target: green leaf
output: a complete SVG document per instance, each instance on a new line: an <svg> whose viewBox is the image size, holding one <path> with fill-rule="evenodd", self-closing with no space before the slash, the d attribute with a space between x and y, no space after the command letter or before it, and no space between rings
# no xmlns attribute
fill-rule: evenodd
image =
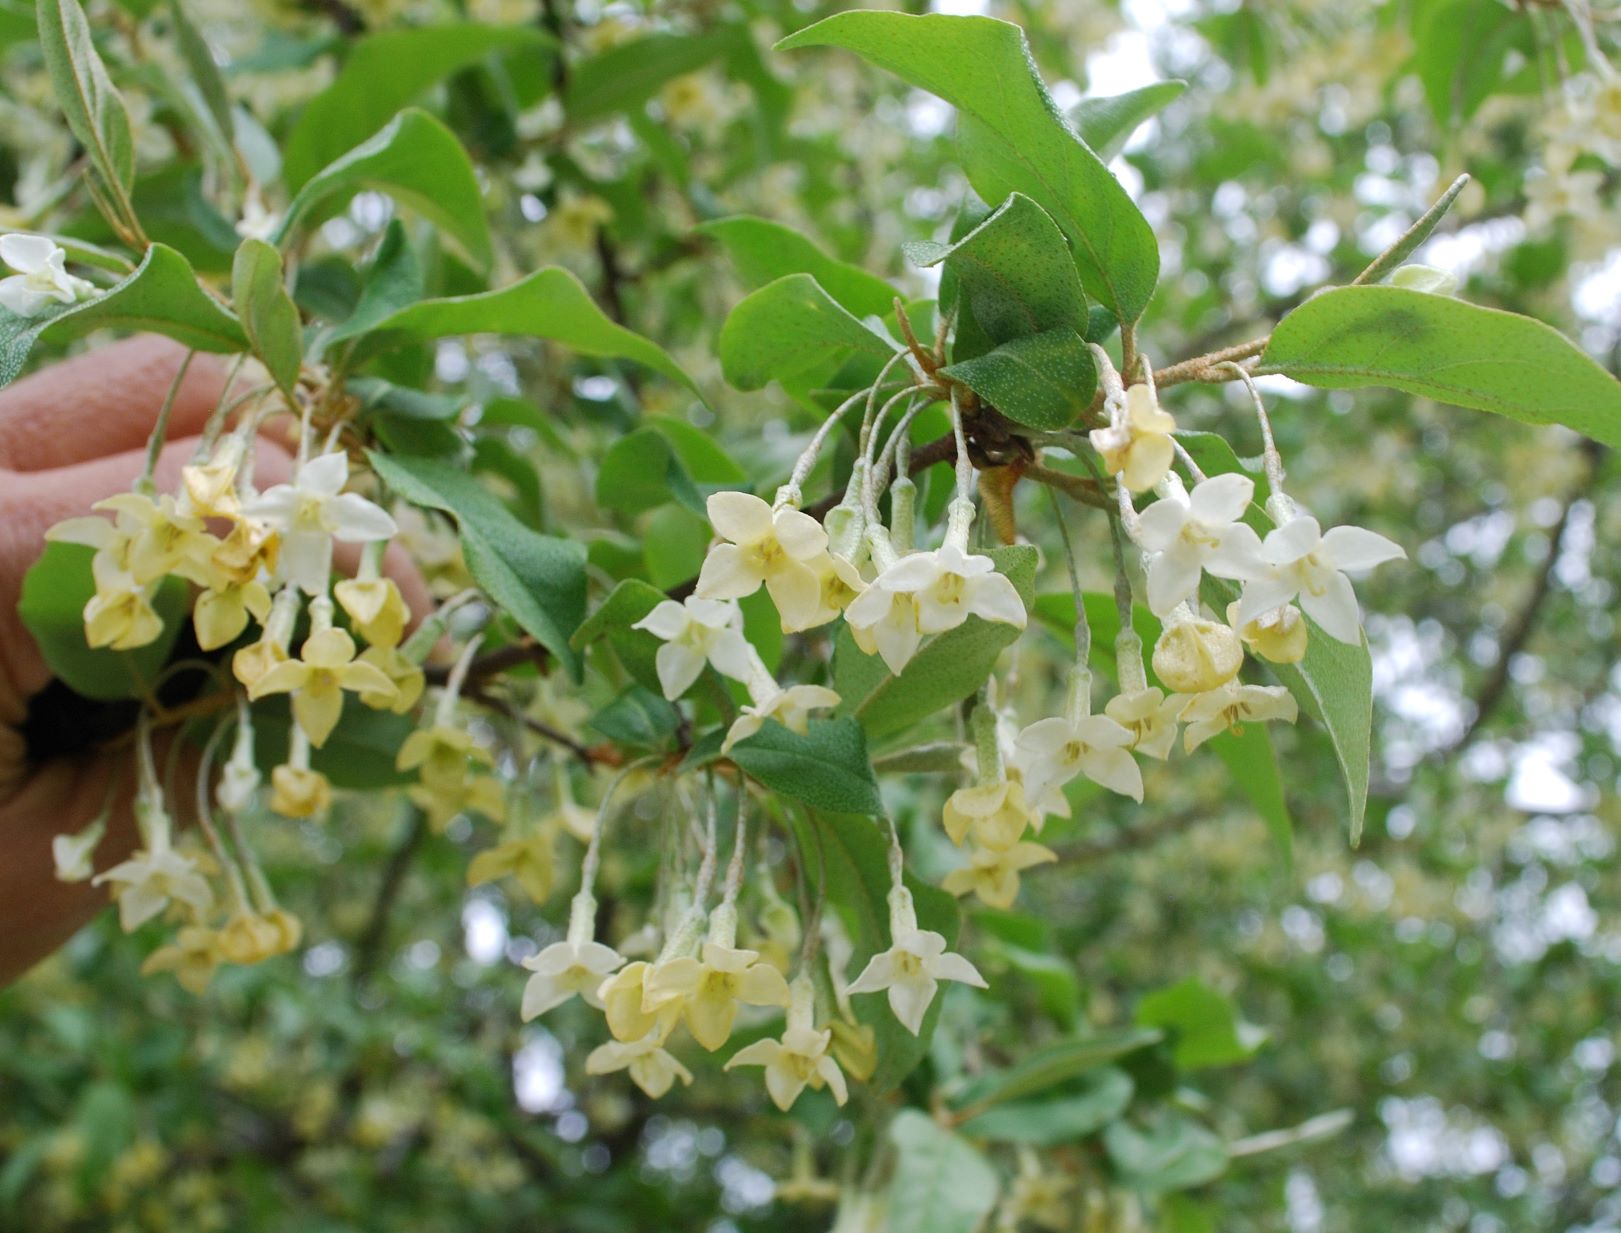
<svg viewBox="0 0 1621 1233"><path fill-rule="evenodd" d="M418 779L415 772L401 772L396 766L398 751L419 723L413 717L367 707L350 697L345 702L342 718L323 746L312 751L311 767L324 773L335 788L362 791L407 784ZM286 762L290 747L292 716L286 695L267 698L253 705L256 764L269 768Z"/></svg>
<svg viewBox="0 0 1621 1233"><path fill-rule="evenodd" d="M277 246L285 246L299 229L327 216L362 189L375 189L414 209L458 245L476 266L483 269L491 261L491 242L480 189L471 161L457 138L446 126L426 112L413 108L405 110L369 139L337 158L308 180L293 199L274 238Z"/></svg>
<svg viewBox="0 0 1621 1233"><path fill-rule="evenodd" d="M675 500L701 516L705 511L705 501L665 436L652 427L644 427L616 440L603 455L595 488L598 505L630 516Z"/></svg>
<svg viewBox="0 0 1621 1233"><path fill-rule="evenodd" d="M963 625L941 634L926 643L898 677L891 675L880 656L867 656L856 645L847 628L841 629L836 641L833 665L833 686L843 698L838 713L860 718L869 738L875 742L904 730L973 694L988 677L1002 651L1020 635L1013 626L970 617ZM988 554L1013 582L1027 608L1033 603L1036 550L1026 545L992 549Z"/></svg>
<svg viewBox="0 0 1621 1233"><path fill-rule="evenodd" d="M738 46L740 27L724 27L697 35L658 33L621 43L580 61L572 69L563 98L565 113L574 125L582 125L641 107L669 81L697 70Z"/></svg>
<svg viewBox="0 0 1621 1233"><path fill-rule="evenodd" d="M1166 1029L1170 1035L1173 1061L1182 1070L1194 1070L1235 1064L1250 1059L1268 1037L1265 1031L1243 1020L1231 1000L1193 978L1147 994L1138 1005L1135 1021L1144 1026Z"/></svg>
<svg viewBox="0 0 1621 1233"><path fill-rule="evenodd" d="M146 696L167 663L186 616L187 586L177 577L164 578L151 602L164 624L162 635L151 644L130 650L91 649L86 642L83 612L95 592L91 562L95 551L84 545L48 542L42 555L25 574L17 611L54 675L80 695L102 701Z"/></svg>
<svg viewBox="0 0 1621 1233"><path fill-rule="evenodd" d="M329 344L355 338L373 331L384 320L420 301L424 293L424 275L403 223L396 219L390 222L369 269L360 297L349 317L326 337Z"/></svg>
<svg viewBox="0 0 1621 1233"><path fill-rule="evenodd" d="M16 378L36 341L66 342L99 329L110 328L162 333L194 349L212 352L234 352L248 349L248 338L232 314L202 289L188 261L173 249L153 243L139 267L131 275L102 294L46 317L18 318L0 308L0 388Z"/></svg>
<svg viewBox="0 0 1621 1233"><path fill-rule="evenodd" d="M848 971L856 975L874 954L890 948L888 893L891 886L887 832L870 818L794 811L792 817L805 860L813 876L810 884L824 888L830 905L839 913L854 947ZM894 1017L884 993L855 994L851 1002L861 1022L874 1028L879 1063L867 1087L880 1096L897 1086L926 1055L939 1016L942 997L937 996L926 1013L920 1033L915 1037ZM913 897L920 927L940 933L951 948L956 942L961 917L954 897L907 874L904 880Z"/></svg>
<svg viewBox="0 0 1621 1233"><path fill-rule="evenodd" d="M296 406L296 388L302 361L302 341L298 312L284 286L280 252L264 240L244 239L237 251L232 270L232 300L254 353L264 364L290 402Z"/></svg>
<svg viewBox="0 0 1621 1233"><path fill-rule="evenodd" d="M1457 177L1442 195L1403 235L1398 242L1385 251L1354 280L1354 285L1379 283L1393 272L1427 240L1449 211L1453 203L1470 181L1470 177L1466 174Z"/></svg>
<svg viewBox="0 0 1621 1233"><path fill-rule="evenodd" d="M976 191L986 201L1002 201L1012 190L1028 194L1058 222L1074 246L1075 261L1087 293L1108 305L1122 321L1135 321L1151 298L1158 275L1158 252L1152 229L1113 175L1062 119L1035 70L1024 35L1012 24L984 17L859 11L836 14L783 40L777 47L836 46L848 49L957 107L965 168Z"/></svg>
<svg viewBox="0 0 1621 1233"><path fill-rule="evenodd" d="M1095 1132L1119 1116L1130 1103L1135 1084L1125 1072L1107 1067L1094 1070L1036 1099L1002 1104L963 1122L960 1129L964 1136L1043 1146L1054 1146L1075 1141Z"/></svg>
<svg viewBox="0 0 1621 1233"><path fill-rule="evenodd" d="M631 628L669 596L641 579L628 579L620 582L605 600L575 631L570 643L574 650L582 653L597 640L605 640L612 646L626 670L641 685L651 690L660 689L655 660L660 641L648 632Z"/></svg>
<svg viewBox="0 0 1621 1233"><path fill-rule="evenodd" d="M999 1177L987 1160L964 1139L934 1122L927 1114L915 1109L902 1109L889 1126L889 1138L896 1151L895 1169L889 1192L889 1205L886 1229L891 1233L974 1233L995 1205L999 1191Z"/></svg>
<svg viewBox="0 0 1621 1233"><path fill-rule="evenodd" d="M980 1110L1035 1095L1160 1041L1164 1034L1158 1030L1134 1027L1071 1036L1030 1051L1014 1065L978 1076L951 1099L953 1107L963 1110Z"/></svg>
<svg viewBox="0 0 1621 1233"><path fill-rule="evenodd" d="M1352 286L1330 290L1307 301L1279 323L1262 358L1262 372L1279 373L1320 388L1354 388L1383 385L1465 407L1493 412L1533 425L1559 423L1608 445L1621 445L1621 384L1561 333L1534 319L1441 296L1387 286Z"/></svg>
<svg viewBox="0 0 1621 1233"><path fill-rule="evenodd" d="M1008 341L979 356L944 367L942 373L966 385L1010 420L1035 429L1056 430L1068 426L1090 405L1097 381L1095 362L1086 342L1073 329L1063 328Z"/></svg>
<svg viewBox="0 0 1621 1233"><path fill-rule="evenodd" d="M484 293L424 301L388 316L376 325L374 335L379 347L426 341L449 336L482 333L507 334L551 339L587 356L624 358L648 367L698 394L697 386L664 350L647 339L609 320L574 274L560 267L547 267L505 288Z"/></svg>
<svg viewBox="0 0 1621 1233"><path fill-rule="evenodd" d="M590 725L610 740L622 745L644 748L656 748L664 746L679 728L680 717L675 707L659 694L638 685L633 685L596 713L589 721Z"/></svg>
<svg viewBox="0 0 1621 1233"><path fill-rule="evenodd" d="M747 296L733 308L721 330L717 349L726 380L740 390L758 390L774 379L787 386L821 385L853 351L887 360L898 348L847 311L808 272L783 276Z"/></svg>
<svg viewBox="0 0 1621 1233"><path fill-rule="evenodd" d="M803 273L812 276L831 298L857 317L872 315L883 316L891 311L896 292L888 283L857 266L830 257L812 240L790 227L755 216L737 215L700 224L695 231L720 241L735 266L741 280L753 290L788 274Z"/></svg>
<svg viewBox="0 0 1621 1233"><path fill-rule="evenodd" d="M967 303L979 326L993 342L1002 343L1050 331L1085 331L1088 315L1085 296L1063 233L1043 209L1024 194L1014 193L986 220L954 244L916 243L904 245L909 259L926 268L943 262L958 280Z"/></svg>
<svg viewBox="0 0 1621 1233"><path fill-rule="evenodd" d="M883 807L860 724L850 719L811 720L803 736L778 723L769 721L757 734L737 743L727 755L743 772L774 791L824 811L872 816L882 813Z"/></svg>
<svg viewBox="0 0 1621 1233"><path fill-rule="evenodd" d="M54 92L72 136L83 146L101 177L126 195L134 180L134 148L129 116L121 97L110 80L94 44L90 25L78 0L38 0L37 8L40 48Z"/></svg>
<svg viewBox="0 0 1621 1233"><path fill-rule="evenodd" d="M1287 874L1293 868L1292 818L1286 801L1276 753L1267 724L1251 723L1223 733L1210 742L1210 746L1223 760L1232 778L1255 806L1276 846L1283 871Z"/></svg>
<svg viewBox="0 0 1621 1233"><path fill-rule="evenodd" d="M410 503L450 513L458 523L468 568L477 584L578 679L581 665L568 639L583 620L585 604L585 549L581 543L540 535L518 521L497 498L463 470L427 457L390 457L373 451L367 456L382 481Z"/></svg>
<svg viewBox="0 0 1621 1233"><path fill-rule="evenodd" d="M1225 1172L1229 1161L1226 1146L1216 1135L1186 1115L1164 1108L1141 1127L1122 1121L1113 1122L1104 1132L1104 1144L1120 1180L1129 1187L1152 1192L1186 1189L1214 1179Z"/></svg>
<svg viewBox="0 0 1621 1233"><path fill-rule="evenodd" d="M1071 121L1081 139L1103 160L1110 160L1120 153L1138 127L1156 115L1185 91L1187 83L1169 79L1118 95L1084 99L1070 110Z"/></svg>
<svg viewBox="0 0 1621 1233"><path fill-rule="evenodd" d="M305 106L288 137L284 155L284 176L290 190L300 190L318 171L375 133L394 115L441 80L503 52L546 57L555 43L544 31L528 24L484 25L468 23L437 23L427 26L389 30L354 42L335 81Z"/></svg>
<svg viewBox="0 0 1621 1233"><path fill-rule="evenodd" d="M235 122L229 95L218 64L206 40L190 19L179 0L170 0L170 13L179 47L186 64L191 81L196 87L219 134L228 145L234 141Z"/></svg>
<svg viewBox="0 0 1621 1233"><path fill-rule="evenodd" d="M1528 17L1495 0L1454 0L1432 6L1423 18L1415 22L1413 63L1441 132L1457 131L1497 89L1505 74L1507 53L1522 46L1534 57L1532 24Z"/></svg>

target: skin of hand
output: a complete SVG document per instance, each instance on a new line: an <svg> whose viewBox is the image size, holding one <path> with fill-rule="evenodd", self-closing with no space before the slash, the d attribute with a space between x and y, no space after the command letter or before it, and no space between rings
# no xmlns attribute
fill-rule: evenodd
<svg viewBox="0 0 1621 1233"><path fill-rule="evenodd" d="M51 846L54 835L79 830L102 809L110 782L116 784L108 830L95 858L98 871L120 862L135 848L132 753L127 748L30 763L21 731L31 698L50 682L52 674L16 611L25 573L44 550L46 529L63 519L88 514L94 502L129 489L144 469L147 438L186 352L179 345L161 338L138 337L105 346L22 379L0 393L0 988L59 946L108 902L105 890L56 880ZM228 365L219 356L195 355L177 394L155 478L160 491L175 492L182 467L192 461L200 431L225 389ZM397 546L391 546L384 566L417 616L428 612L432 602L420 576ZM275 440L262 438L256 450L256 482L263 488L289 477L294 460ZM340 567L353 568L354 554L338 553Z"/></svg>

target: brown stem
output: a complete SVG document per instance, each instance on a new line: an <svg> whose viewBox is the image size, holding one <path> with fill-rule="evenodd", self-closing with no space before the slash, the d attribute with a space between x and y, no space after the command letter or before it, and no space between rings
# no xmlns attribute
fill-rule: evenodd
<svg viewBox="0 0 1621 1233"><path fill-rule="evenodd" d="M1270 335L1184 360L1154 373L1155 386L1160 389L1189 381L1229 381L1237 378L1229 371L1218 370L1217 365L1234 362L1260 354L1269 342Z"/></svg>
<svg viewBox="0 0 1621 1233"><path fill-rule="evenodd" d="M477 686L464 689L463 698L501 713L541 737L565 748L576 758L587 766L602 765L618 766L622 762L617 752L607 747L593 748L586 746L547 724L523 713L508 701Z"/></svg>

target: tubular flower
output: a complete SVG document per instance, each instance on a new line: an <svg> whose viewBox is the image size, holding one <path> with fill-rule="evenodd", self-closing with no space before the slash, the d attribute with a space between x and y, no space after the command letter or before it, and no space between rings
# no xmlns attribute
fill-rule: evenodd
<svg viewBox="0 0 1621 1233"><path fill-rule="evenodd" d="M711 494L706 503L710 522L724 542L711 548L700 572L696 594L702 598L720 600L745 598L764 584L778 610L785 629L805 629L819 606L821 587L816 569L827 548L827 536L821 524L804 512L790 507L775 509L753 494L729 491Z"/></svg>
<svg viewBox="0 0 1621 1233"><path fill-rule="evenodd" d="M393 687L393 693L363 689L357 694L363 704L374 709L386 709L396 714L407 714L416 707L425 689L425 674L419 664L396 648L372 645L358 656L358 662L369 664L375 667L386 677Z"/></svg>
<svg viewBox="0 0 1621 1233"><path fill-rule="evenodd" d="M751 657L742 630L742 615L735 602L690 596L683 602L664 600L631 628L646 630L663 641L654 663L665 699L674 701L687 691L709 663L731 679L747 680L751 670Z"/></svg>
<svg viewBox="0 0 1621 1233"><path fill-rule="evenodd" d="M1174 418L1159 406L1156 394L1144 383L1125 389L1123 402L1111 408L1111 424L1089 432L1091 444L1101 454L1106 473L1120 476L1130 492L1150 491L1169 472L1174 453L1171 435L1176 429Z"/></svg>
<svg viewBox="0 0 1621 1233"><path fill-rule="evenodd" d="M370 645L389 648L398 647L411 614L394 579L385 577L368 579L344 579L333 587L334 597L350 618L356 628Z"/></svg>
<svg viewBox="0 0 1621 1233"><path fill-rule="evenodd" d="M1298 705L1285 687L1249 685L1233 680L1218 688L1192 697L1182 712L1182 720L1187 725L1184 736L1185 749L1190 753L1210 739L1229 729L1236 729L1246 722L1260 722L1276 719L1291 723L1298 719Z"/></svg>
<svg viewBox="0 0 1621 1233"><path fill-rule="evenodd" d="M839 693L827 687L812 685L798 685L785 689L779 689L762 702L743 706L738 717L732 724L722 745L722 752L727 753L736 743L757 733L768 719L773 719L797 734L803 735L808 731L809 711L837 706L840 701Z"/></svg>
<svg viewBox="0 0 1621 1233"><path fill-rule="evenodd" d="M112 882L119 909L121 926L127 932L133 931L162 912L172 900L181 903L198 917L213 904L213 893L195 861L165 844L158 844L131 857L93 878L92 885Z"/></svg>
<svg viewBox="0 0 1621 1233"><path fill-rule="evenodd" d="M171 572L205 586L210 580L209 560L221 542L206 531L202 518L181 512L173 496L163 495L156 501L139 493L127 492L96 502L93 509L113 511L117 516L118 532L127 539L123 565L138 583L150 583Z"/></svg>
<svg viewBox="0 0 1621 1233"><path fill-rule="evenodd" d="M235 640L247 627L250 615L262 624L270 612L271 598L265 586L256 580L243 583L223 581L221 585L204 590L198 597L193 610L193 624L199 647L205 651L214 650Z"/></svg>
<svg viewBox="0 0 1621 1233"><path fill-rule="evenodd" d="M1255 490L1252 479L1236 474L1223 474L1204 480L1184 496L1179 482L1173 483L1167 495L1144 510L1137 518L1136 538L1144 550L1152 554L1146 569L1148 606L1157 616L1166 617L1178 604L1196 594L1204 570L1228 578L1233 568L1243 568L1243 560L1229 564L1225 550L1234 525L1249 507Z"/></svg>
<svg viewBox="0 0 1621 1233"><path fill-rule="evenodd" d="M865 654L879 654L893 675L899 675L919 649L923 637L919 624L919 609L916 594L894 591L883 585L881 577L864 590L848 607L845 616L854 641Z"/></svg>
<svg viewBox="0 0 1621 1233"><path fill-rule="evenodd" d="M1131 736L1131 750L1162 761L1167 758L1177 735L1179 718L1186 700L1178 695L1166 695L1159 687L1149 686L1132 692L1115 695L1105 704L1104 714L1122 726Z"/></svg>
<svg viewBox="0 0 1621 1233"><path fill-rule="evenodd" d="M532 972L524 991L520 1017L526 1022L554 1008L577 994L590 1006L600 1009L603 1005L599 992L605 978L625 962L613 948L586 937L577 941L573 937L552 944L537 954L522 961L523 966Z"/></svg>
<svg viewBox="0 0 1621 1233"><path fill-rule="evenodd" d="M468 866L467 884L470 888L511 876L531 899L539 905L549 898L555 885L556 873L553 836L545 832L509 840L477 854Z"/></svg>
<svg viewBox="0 0 1621 1233"><path fill-rule="evenodd" d="M957 789L947 801L943 813L944 828L954 844L961 846L971 830L976 843L988 848L1003 850L1016 845L1028 826L1040 831L1043 819L1028 808L1022 783L1014 780L1004 780L997 783Z"/></svg>
<svg viewBox="0 0 1621 1233"><path fill-rule="evenodd" d="M892 946L887 950L874 955L847 991L851 994L887 991L889 1004L898 1021L916 1036L920 1031L923 1019L935 996L940 980L958 981L981 989L988 986L973 964L960 954L947 951L945 938L937 932L918 929L909 891L899 887L890 890Z"/></svg>
<svg viewBox="0 0 1621 1233"><path fill-rule="evenodd" d="M328 629L309 635L301 649L299 658L278 663L249 686L249 699L256 700L274 693L290 693L295 718L314 746L323 745L336 725L343 708L343 690L388 694L394 688L386 676L371 664L356 660L354 640L341 629Z"/></svg>
<svg viewBox="0 0 1621 1233"><path fill-rule="evenodd" d="M947 874L941 886L948 892L959 897L971 892L988 906L1000 909L1010 908L1016 900L1019 888L1019 874L1024 870L1039 864L1056 861L1056 854L1041 844L1022 842L1006 848L975 848L970 855L970 864Z"/></svg>
<svg viewBox="0 0 1621 1233"><path fill-rule="evenodd" d="M789 989L780 971L760 959L759 952L705 941L698 958L683 956L657 964L645 979L644 1005L658 1006L661 1002L678 999L688 1028L700 1045L712 1052L720 1048L730 1036L739 1004L787 1006Z"/></svg>
<svg viewBox="0 0 1621 1233"><path fill-rule="evenodd" d="M179 930L174 941L151 953L141 965L140 971L143 976L165 971L173 972L179 984L189 992L199 996L205 992L222 958L218 937L213 930L197 925L187 925Z"/></svg>
<svg viewBox="0 0 1621 1233"><path fill-rule="evenodd" d="M915 597L918 631L926 636L958 627L971 615L1023 629L1028 619L1024 605L1010 579L996 572L993 561L985 555L969 554L950 541L937 550L906 555L881 573L873 588ZM851 605L853 619L856 607L864 603L860 598ZM869 624L867 611L863 605L862 624ZM873 602L874 610L882 607L881 597Z"/></svg>
<svg viewBox="0 0 1621 1233"><path fill-rule="evenodd" d="M815 1030L812 988L804 977L795 980L784 1032L780 1040L762 1039L744 1047L725 1064L726 1071L738 1066L757 1065L763 1067L767 1090L774 1104L783 1112L788 1111L808 1085L814 1088L828 1087L838 1105L842 1106L849 1096L844 1076L830 1052L833 1035L831 1030Z"/></svg>
<svg viewBox="0 0 1621 1233"><path fill-rule="evenodd" d="M286 818L305 819L324 815L331 806L332 796L331 784L323 773L309 768L284 764L273 769L271 776L272 789L270 803L272 810Z"/></svg>
<svg viewBox="0 0 1621 1233"><path fill-rule="evenodd" d="M0 235L0 261L17 273L0 281L0 307L17 316L27 318L38 316L55 304L69 305L100 293L94 285L67 272L65 268L66 252L47 237L24 234Z"/></svg>
<svg viewBox="0 0 1621 1233"><path fill-rule="evenodd" d="M324 594L330 577L333 539L362 543L388 539L398 531L391 515L360 495L342 491L348 480L348 456L338 451L308 460L298 470L293 482L274 486L244 506L243 515L267 524L280 535L281 547L278 566L282 577L311 595Z"/></svg>
<svg viewBox="0 0 1621 1233"><path fill-rule="evenodd" d="M627 1069L632 1080L650 1098L657 1099L666 1094L678 1078L685 1085L690 1085L693 1075L664 1049L659 1039L650 1035L640 1040L628 1043L616 1040L600 1045L589 1054L586 1061L586 1072L592 1075L601 1075Z"/></svg>
<svg viewBox="0 0 1621 1233"><path fill-rule="evenodd" d="M1247 551L1234 559L1241 563L1232 575L1246 582L1234 619L1241 626L1297 597L1302 610L1333 638L1352 645L1361 644L1361 622L1354 591L1346 572L1365 570L1406 555L1404 549L1385 537L1355 526L1335 527L1324 533L1316 519L1301 513L1270 532L1262 542L1250 530Z"/></svg>
<svg viewBox="0 0 1621 1233"><path fill-rule="evenodd" d="M1143 790L1141 771L1128 751L1132 743L1131 733L1107 715L1090 715L1073 724L1069 719L1056 717L1038 721L1023 729L1016 742L1023 757L1026 791L1039 797L1050 786L1062 786L1080 772L1107 789L1141 802Z"/></svg>
<svg viewBox="0 0 1621 1233"><path fill-rule="evenodd" d="M1246 646L1260 656L1274 663L1296 663L1304 658L1308 643L1308 627L1299 609L1288 603L1266 611L1243 625L1235 623L1240 604L1236 601L1228 606L1227 617Z"/></svg>
<svg viewBox="0 0 1621 1233"><path fill-rule="evenodd" d="M603 1007L608 1027L614 1037L625 1042L638 1041L657 1030L657 1039L662 1042L680 1018L681 1003L673 999L648 1004L646 982L653 968L652 964L639 960L628 964L602 982L597 991L597 996Z"/></svg>

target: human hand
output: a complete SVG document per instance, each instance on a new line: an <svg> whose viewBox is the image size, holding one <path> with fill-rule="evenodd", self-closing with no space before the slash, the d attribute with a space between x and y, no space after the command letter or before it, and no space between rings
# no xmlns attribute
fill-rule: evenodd
<svg viewBox="0 0 1621 1233"><path fill-rule="evenodd" d="M65 884L54 877L53 836L78 830L102 810L114 785L106 837L98 849L98 868L121 861L137 843L132 813L133 779L128 751L99 751L41 759L24 735L30 700L49 684L52 673L17 612L24 574L44 549L46 530L62 520L87 514L96 501L131 488L144 469L147 437L186 351L164 338L140 337L112 344L25 378L0 393L0 986L60 945L107 901L105 892L86 883ZM197 434L226 391L227 365L215 356L196 355L180 385L154 478L162 491L174 491L198 444ZM397 550L385 563L414 613L422 615L431 603L419 575ZM255 452L257 474L264 485L280 482L291 474L292 458L273 440L263 438Z"/></svg>

